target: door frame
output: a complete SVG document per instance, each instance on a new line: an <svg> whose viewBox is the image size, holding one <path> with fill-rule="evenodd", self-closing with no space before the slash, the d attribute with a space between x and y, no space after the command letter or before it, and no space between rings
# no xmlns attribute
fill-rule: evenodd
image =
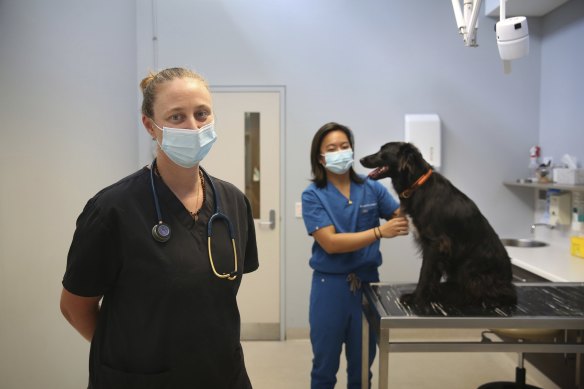
<svg viewBox="0 0 584 389"><path fill-rule="evenodd" d="M210 90L212 95L217 92L236 93L250 93L275 92L279 94L279 104L280 115L279 120L280 134L279 157L280 161L279 198L278 222L280 223L279 249L280 271L279 277L280 295L280 310L279 314L280 320L280 341L285 340L286 327L285 286L285 238L286 225L285 210L286 198L284 173L285 171L285 155L286 133L285 129L286 119L286 89L285 85L264 86L258 85L209 85Z"/></svg>

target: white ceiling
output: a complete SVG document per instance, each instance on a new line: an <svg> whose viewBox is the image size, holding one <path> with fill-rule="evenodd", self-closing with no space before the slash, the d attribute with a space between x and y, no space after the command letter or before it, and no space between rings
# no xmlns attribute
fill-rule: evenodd
<svg viewBox="0 0 584 389"><path fill-rule="evenodd" d="M535 17L540 17L548 13L570 0L507 0L506 7L506 17L518 16ZM500 0L486 0L485 5L485 12L487 16L499 18L499 8Z"/></svg>

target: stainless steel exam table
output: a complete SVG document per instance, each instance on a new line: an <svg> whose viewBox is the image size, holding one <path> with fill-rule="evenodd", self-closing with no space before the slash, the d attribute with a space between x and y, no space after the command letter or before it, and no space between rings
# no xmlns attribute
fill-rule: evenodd
<svg viewBox="0 0 584 389"><path fill-rule="evenodd" d="M523 283L517 284L518 304L513 310L507 312L499 309L472 308L460 310L454 307L435 304L421 312L400 303L399 297L402 293L414 291L416 284L398 284L394 285L379 283L363 286L363 315L362 388L368 388L368 339L370 329L376 332L379 351L378 359L379 365L378 380L380 389L388 389L388 361L390 352L518 352L541 353L575 353L577 357L576 382L582 383L580 377L581 355L584 351L582 340L582 332L584 328L584 283ZM398 329L486 329L493 330L510 328L523 329L542 329L579 330L577 340L573 342L567 340L562 343L544 342L521 342L498 340L488 342L482 341L397 341L391 339L391 330Z"/></svg>

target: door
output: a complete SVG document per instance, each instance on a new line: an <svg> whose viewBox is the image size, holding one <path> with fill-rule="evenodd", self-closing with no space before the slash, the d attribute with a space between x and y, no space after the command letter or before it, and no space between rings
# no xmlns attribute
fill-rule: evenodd
<svg viewBox="0 0 584 389"><path fill-rule="evenodd" d="M272 340L283 339L281 295L280 204L280 193L281 189L280 174L282 118L283 90L279 87L258 89L233 87L212 87L215 126L218 138L211 151L202 164L212 175L232 183L245 193L251 204L255 222L260 267L257 271L245 275L238 294L238 302L241 315L243 340Z"/></svg>

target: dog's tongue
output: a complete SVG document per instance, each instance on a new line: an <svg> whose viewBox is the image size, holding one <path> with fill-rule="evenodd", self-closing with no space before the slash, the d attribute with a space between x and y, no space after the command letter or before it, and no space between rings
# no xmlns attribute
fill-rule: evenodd
<svg viewBox="0 0 584 389"><path fill-rule="evenodd" d="M375 169L368 174L368 176L370 179L377 180L381 175L381 174L387 170L387 167L383 166L384 167L379 167Z"/></svg>

